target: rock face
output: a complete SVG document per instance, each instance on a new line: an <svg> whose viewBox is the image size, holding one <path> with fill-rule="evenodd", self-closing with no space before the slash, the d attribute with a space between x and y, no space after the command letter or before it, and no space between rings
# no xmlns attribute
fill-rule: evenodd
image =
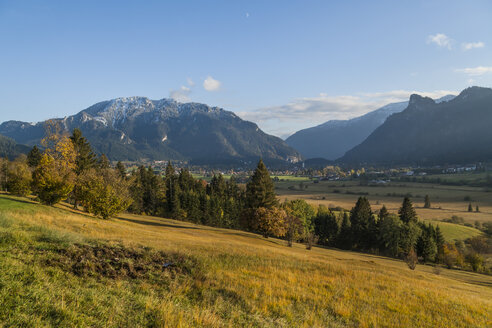
<svg viewBox="0 0 492 328"><path fill-rule="evenodd" d="M68 132L79 127L98 153L105 153L111 160L134 160L149 159L160 160L175 159L179 160L184 159L206 162L248 160L255 160L260 158L282 161L300 161L300 154L279 138L267 134L260 130L256 124L241 119L232 112L198 103L179 103L170 99L153 100L143 97L116 98L98 103L72 116L57 120ZM16 121L9 121L0 125L0 132L20 143L30 145L38 144L44 135L44 122L33 124Z"/></svg>
<svg viewBox="0 0 492 328"><path fill-rule="evenodd" d="M332 120L311 128L300 130L285 140L288 144L299 151L304 158L323 158L333 160L341 157L348 151L362 142L391 115L403 111L408 105L408 101L403 102L392 103L359 117L348 120ZM439 102L451 100L455 96L449 95L435 101Z"/></svg>
<svg viewBox="0 0 492 328"><path fill-rule="evenodd" d="M412 95L407 108L400 113L392 115L363 142L346 153L339 161L347 163L395 164L448 164L470 163L492 160L492 103L492 89L476 87L472 87L462 91L459 95L450 101L438 103L429 98L422 97L418 95Z"/></svg>

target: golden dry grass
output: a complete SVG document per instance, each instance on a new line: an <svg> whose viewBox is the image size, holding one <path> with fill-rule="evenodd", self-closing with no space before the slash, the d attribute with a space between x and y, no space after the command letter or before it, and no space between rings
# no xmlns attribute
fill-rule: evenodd
<svg viewBox="0 0 492 328"><path fill-rule="evenodd" d="M308 251L298 243L292 248L286 247L283 241L263 238L257 235L239 231L213 228L165 219L124 214L119 218L106 221L71 212L65 208L56 209L34 204L22 203L0 195L0 214L28 226L41 226L80 237L116 241L128 245L143 245L167 252L177 252L196 258L203 266L206 275L203 281L182 280L171 285L168 292L152 293L152 286L138 284L135 291L155 316L155 325L167 327L186 327L197 326L220 327L249 326L264 327L485 327L492 325L492 277L466 272L443 269L438 276L430 266L419 266L412 272L403 262L371 255L321 248ZM118 306L118 299L110 299L110 311L123 314L125 309ZM107 288L125 288L125 284L118 281L107 281ZM62 307L59 295L55 295L55 303ZM79 306L79 311L90 305Z"/></svg>

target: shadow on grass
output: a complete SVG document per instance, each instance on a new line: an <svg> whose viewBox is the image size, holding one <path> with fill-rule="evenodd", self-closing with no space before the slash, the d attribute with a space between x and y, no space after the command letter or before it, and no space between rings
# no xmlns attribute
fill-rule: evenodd
<svg viewBox="0 0 492 328"><path fill-rule="evenodd" d="M205 230L201 227L186 226L175 224L171 224L160 222L156 222L141 220L129 218L119 217L116 219L120 220L148 226L156 226L181 229L203 230Z"/></svg>

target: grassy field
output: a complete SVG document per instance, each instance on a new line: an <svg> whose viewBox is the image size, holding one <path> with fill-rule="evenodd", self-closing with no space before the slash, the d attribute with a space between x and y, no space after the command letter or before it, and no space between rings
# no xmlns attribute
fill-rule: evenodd
<svg viewBox="0 0 492 328"><path fill-rule="evenodd" d="M437 275L431 266L418 266L413 272L401 261L346 251L318 248L308 251L300 244L290 248L282 241L239 231L211 228L166 219L129 215L106 221L73 212L67 207L54 208L31 203L25 200L1 195L0 200L0 321L0 326L105 327L131 327L146 326L169 327L357 327L486 327L492 325L492 277L463 271L442 269Z"/></svg>
<svg viewBox="0 0 492 328"><path fill-rule="evenodd" d="M358 197L362 195L367 197L374 209L379 209L384 203L390 211L396 212L400 206L404 196L410 196L421 218L429 220L439 220L448 219L455 215L463 217L465 221L470 223L492 221L492 193L479 187L461 186L446 186L426 183L398 182L391 182L386 185L370 186L360 186L358 181L322 181L318 183L304 183L304 189L300 189L299 183L287 182L276 182L276 190L282 199L289 199L302 198L313 204L323 204L329 206L340 206L349 210L354 205ZM429 209L423 208L425 195L429 195L433 207ZM478 205L481 212L467 212L469 202L472 203L473 209Z"/></svg>

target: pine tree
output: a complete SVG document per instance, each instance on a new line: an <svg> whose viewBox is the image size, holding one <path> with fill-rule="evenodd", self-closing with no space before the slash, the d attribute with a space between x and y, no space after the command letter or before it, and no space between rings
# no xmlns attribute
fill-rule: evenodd
<svg viewBox="0 0 492 328"><path fill-rule="evenodd" d="M403 201L402 205L398 212L401 220L405 223L413 222L417 222L417 215L411 201L408 197L405 197Z"/></svg>
<svg viewBox="0 0 492 328"><path fill-rule="evenodd" d="M477 204L476 209L475 211L477 212L480 212L479 207Z"/></svg>
<svg viewBox="0 0 492 328"><path fill-rule="evenodd" d="M355 206L351 211L350 219L351 225L353 247L363 249L367 249L371 248L374 244L374 234L372 233L375 225L375 221L373 215L369 202L366 197L359 197L359 198Z"/></svg>
<svg viewBox="0 0 492 328"><path fill-rule="evenodd" d="M444 250L445 240L440 228L438 224L435 229L435 239L437 250L437 257L438 261L441 261L444 255Z"/></svg>
<svg viewBox="0 0 492 328"><path fill-rule="evenodd" d="M246 206L251 209L257 209L261 207L268 208L272 208L278 205L278 201L274 190L274 186L269 173L265 165L262 160L260 160L250 180L247 185L246 190Z"/></svg>
<svg viewBox="0 0 492 328"><path fill-rule="evenodd" d="M471 203L469 203L468 208L468 212L473 212L473 208Z"/></svg>
<svg viewBox="0 0 492 328"><path fill-rule="evenodd" d="M344 212L343 217L343 218L337 243L340 248L345 249L350 249L352 246L352 241L351 226L350 217L348 213L349 212Z"/></svg>
<svg viewBox="0 0 492 328"><path fill-rule="evenodd" d="M102 154L99 158L97 164L100 169L107 169L111 168L111 164L108 158L105 154Z"/></svg>
<svg viewBox="0 0 492 328"><path fill-rule="evenodd" d="M379 220L381 220L389 216L389 213L385 205L383 205L379 212L378 217L379 215Z"/></svg>
<svg viewBox="0 0 492 328"><path fill-rule="evenodd" d="M97 158L90 145L86 138L82 136L81 130L77 128L73 130L72 136L69 138L72 142L74 150L76 154L76 164L75 171L76 175L79 175L86 170L95 167L97 162Z"/></svg>
<svg viewBox="0 0 492 328"><path fill-rule="evenodd" d="M42 155L38 147L35 145L30 151L27 156L27 163L29 167L34 168L38 166Z"/></svg>
<svg viewBox="0 0 492 328"><path fill-rule="evenodd" d="M127 179L127 176L126 169L122 162L120 161L118 161L116 165L116 170L118 173L120 178L123 179Z"/></svg>
<svg viewBox="0 0 492 328"><path fill-rule="evenodd" d="M431 208L431 204L430 199L428 195L426 195L425 198L424 204L424 208Z"/></svg>

